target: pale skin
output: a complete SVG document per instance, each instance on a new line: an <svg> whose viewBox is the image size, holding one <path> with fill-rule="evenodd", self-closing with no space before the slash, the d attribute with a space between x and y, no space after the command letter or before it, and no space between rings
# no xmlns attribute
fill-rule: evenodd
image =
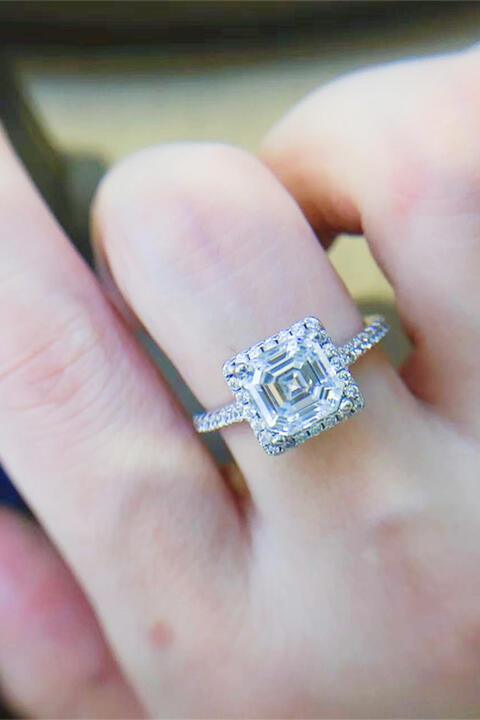
<svg viewBox="0 0 480 720"><path fill-rule="evenodd" d="M185 144L146 150L119 164L104 180L93 208L93 234L104 288L79 259L35 192L3 136L0 149L0 458L37 516L43 530L5 510L0 515L0 675L5 695L20 713L41 717L477 717L480 707L480 385L478 369L480 346L480 56L471 52L395 65L351 76L318 90L283 119L266 138L259 159L226 146ZM230 400L220 367L228 356L306 315L318 315L339 343L360 329L360 315L322 248L340 231L365 232L373 254L395 289L397 307L415 348L400 375L380 351L371 352L354 367L368 407L354 419L277 459L265 456L246 425L230 428L223 434L249 490L241 495L232 489L137 342L132 324L141 322L174 363L201 402L210 407Z"/></svg>

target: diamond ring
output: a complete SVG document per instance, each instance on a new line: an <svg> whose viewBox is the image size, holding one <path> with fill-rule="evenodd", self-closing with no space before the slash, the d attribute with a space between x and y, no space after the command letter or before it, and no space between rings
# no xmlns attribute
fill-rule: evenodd
<svg viewBox="0 0 480 720"><path fill-rule="evenodd" d="M219 430L234 423L248 421L261 446L269 455L276 455L300 444L352 416L364 407L364 400L359 388L348 369L357 359L381 340L390 328L382 316L366 316L364 329L345 345L336 346L319 320L313 317L309 317L239 353L225 363L222 369L225 379L234 397L233 402L215 410L194 415L194 426L201 433Z"/></svg>

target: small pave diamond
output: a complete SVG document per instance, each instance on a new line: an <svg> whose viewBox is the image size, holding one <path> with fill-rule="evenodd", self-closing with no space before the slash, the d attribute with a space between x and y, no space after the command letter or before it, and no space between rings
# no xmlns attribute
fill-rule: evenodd
<svg viewBox="0 0 480 720"><path fill-rule="evenodd" d="M198 432L208 432L221 429L236 422L241 422L245 419L243 409L236 403L232 403L216 410L206 413L200 413L194 416L194 425Z"/></svg>
<svg viewBox="0 0 480 720"><path fill-rule="evenodd" d="M200 433L218 430L244 420L249 423L263 449L270 455L276 455L300 444L352 416L364 407L364 398L347 367L381 340L388 331L388 326L380 316L367 317L365 329L344 345L337 348L318 319L309 317L276 334L257 343L226 362L222 371L227 383L234 396L234 402L216 410L197 414L194 418L195 427Z"/></svg>
<svg viewBox="0 0 480 720"><path fill-rule="evenodd" d="M367 327L354 338L340 348L340 353L346 366L353 364L358 358L381 341L388 331L389 327L385 321L381 316L371 316L366 319L367 323Z"/></svg>

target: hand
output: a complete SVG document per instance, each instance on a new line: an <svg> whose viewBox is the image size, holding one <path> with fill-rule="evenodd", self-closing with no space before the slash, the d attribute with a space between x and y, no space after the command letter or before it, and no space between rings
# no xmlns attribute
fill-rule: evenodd
<svg viewBox="0 0 480 720"><path fill-rule="evenodd" d="M38 532L4 514L0 526L0 666L6 692L24 711L39 715L191 717L403 717L476 716L480 703L480 431L478 358L480 349L480 146L479 57L476 51L419 62L404 63L353 75L320 90L298 106L265 140L261 162L231 147L187 144L146 150L116 167L102 184L93 212L94 238L109 294L129 318L136 316L171 359L202 403L211 407L229 400L220 365L231 354L308 314L318 315L339 343L360 329L359 314L302 212L326 242L340 231L365 232L374 255L395 289L398 309L415 348L400 377L380 351L371 352L353 369L368 403L364 413L275 460L263 454L247 426L236 426L223 433L249 488L248 496L235 492L193 431L192 426L122 320L38 199L4 140L0 168L0 328L0 454L9 471L74 574L76 582Z"/></svg>

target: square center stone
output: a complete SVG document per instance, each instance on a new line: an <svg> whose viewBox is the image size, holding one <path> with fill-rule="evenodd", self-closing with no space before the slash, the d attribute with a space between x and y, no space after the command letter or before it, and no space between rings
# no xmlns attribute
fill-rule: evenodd
<svg viewBox="0 0 480 720"><path fill-rule="evenodd" d="M308 429L337 410L341 400L345 383L340 379L319 342L313 342L307 347L299 340L292 341L263 352L261 357L254 360L253 372L248 382L244 385L264 422L271 429L283 435L289 436Z"/></svg>

